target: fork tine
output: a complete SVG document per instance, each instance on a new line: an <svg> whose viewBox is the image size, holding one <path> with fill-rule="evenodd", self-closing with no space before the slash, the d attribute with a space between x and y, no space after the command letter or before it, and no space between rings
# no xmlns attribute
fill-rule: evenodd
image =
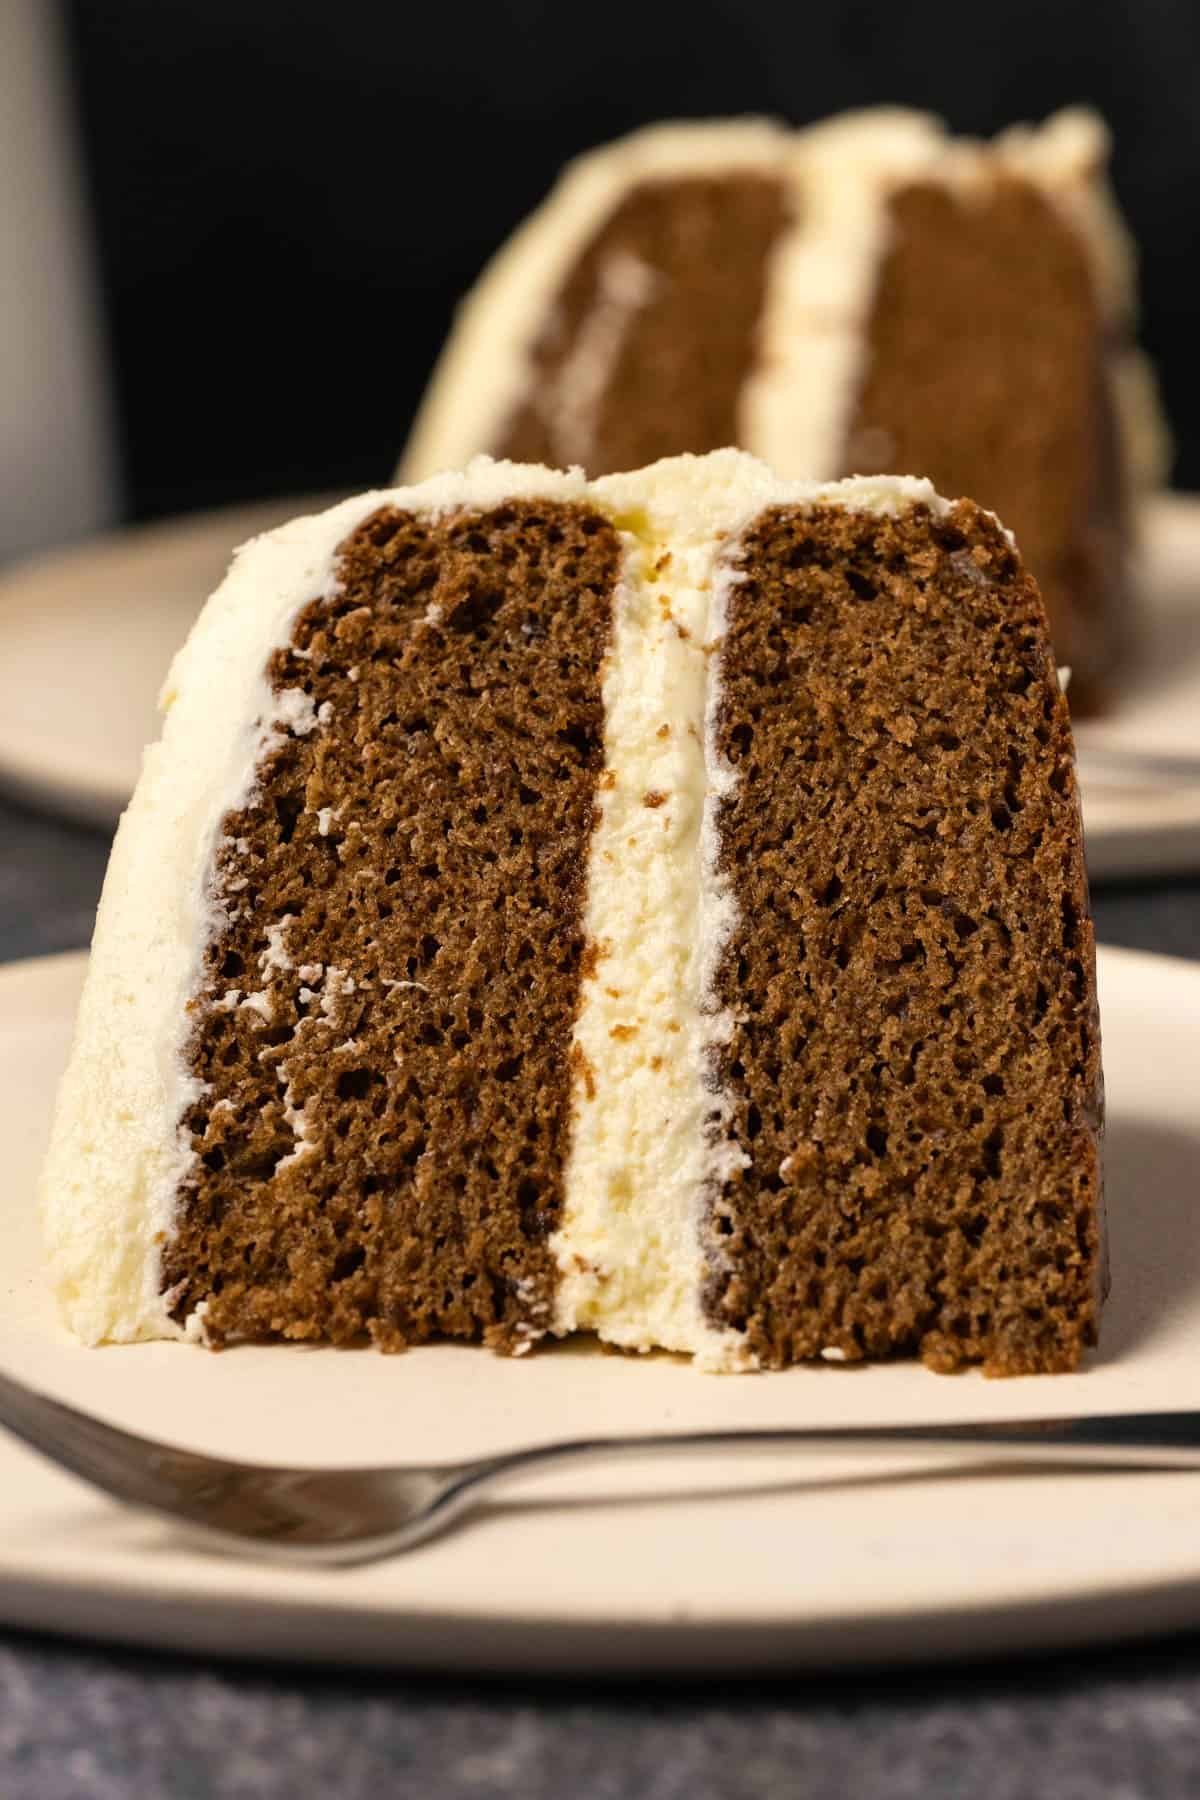
<svg viewBox="0 0 1200 1800"><path fill-rule="evenodd" d="M310 1469L242 1464L179 1449L112 1426L0 1373L0 1423L30 1448L120 1501L165 1515L229 1546L281 1559L323 1563L359 1561L374 1555L415 1529L415 1520L440 1507L445 1514L460 1471L453 1469Z"/></svg>
<svg viewBox="0 0 1200 1800"><path fill-rule="evenodd" d="M120 1499L142 1505L177 1506L188 1490L196 1498L196 1489L233 1474L238 1466L156 1443L105 1422L28 1387L9 1376L0 1373L0 1422L28 1447Z"/></svg>

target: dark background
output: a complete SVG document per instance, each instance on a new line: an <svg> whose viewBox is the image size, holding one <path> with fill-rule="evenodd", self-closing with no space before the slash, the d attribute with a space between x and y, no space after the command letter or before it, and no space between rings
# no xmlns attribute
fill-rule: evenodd
<svg viewBox="0 0 1200 1800"><path fill-rule="evenodd" d="M1196 294L1200 276L1200 0L911 0L824 0L820 6L744 0L612 0L600 11L564 0L466 0L423 7L324 0L63 0L114 362L128 516L143 517L226 500L386 481L457 299L496 245L544 193L564 157L655 118L763 111L800 123L846 107L896 101L941 112L956 130L982 134L1080 100L1098 107L1115 131L1115 187L1143 247L1144 341L1157 361L1178 444L1175 483L1200 488L1200 410L1196 409Z"/></svg>

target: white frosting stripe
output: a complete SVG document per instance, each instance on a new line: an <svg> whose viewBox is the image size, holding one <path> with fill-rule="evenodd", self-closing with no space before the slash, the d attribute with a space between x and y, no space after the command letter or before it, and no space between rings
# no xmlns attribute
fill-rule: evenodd
<svg viewBox="0 0 1200 1800"><path fill-rule="evenodd" d="M737 1338L708 1326L701 1307L706 1273L701 1234L711 1166L704 1121L713 1104L703 1080L705 1046L719 1026L703 1009L704 939L716 921L706 915L699 876L708 782L704 739L713 544L669 546L642 523L642 538L630 535L624 582L618 594L613 645L604 683L606 767L591 850L586 917L595 963L584 985L575 1036L577 1064L573 1145L566 1172L564 1219L551 1245L561 1270L554 1330L588 1329L627 1347L690 1351L717 1365L738 1359Z"/></svg>

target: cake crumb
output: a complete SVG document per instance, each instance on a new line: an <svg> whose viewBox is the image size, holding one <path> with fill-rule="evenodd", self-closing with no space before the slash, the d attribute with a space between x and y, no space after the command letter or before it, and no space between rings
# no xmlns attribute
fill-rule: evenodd
<svg viewBox="0 0 1200 1800"><path fill-rule="evenodd" d="M578 1077L582 1081L586 1097L590 1101L595 1100L596 1090L594 1069L577 1042L572 1047L570 1055Z"/></svg>

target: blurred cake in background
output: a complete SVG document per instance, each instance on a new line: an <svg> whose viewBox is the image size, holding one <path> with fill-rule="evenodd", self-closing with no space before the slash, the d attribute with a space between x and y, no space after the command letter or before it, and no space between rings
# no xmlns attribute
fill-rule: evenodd
<svg viewBox="0 0 1200 1800"><path fill-rule="evenodd" d="M1149 370L1135 343L1135 254L1107 186L1108 132L1095 115L1066 110L1038 129L1014 128L989 143L952 139L935 118L881 108L847 115L799 132L757 119L655 126L581 158L496 257L462 307L402 459L401 478L413 481L481 452L602 473L638 467L665 455L737 444L762 456L783 476L821 480L893 469L929 477L943 493L969 494L998 513L1015 533L1047 601L1058 657L1071 666L1073 710L1097 710L1128 643L1132 518L1138 494L1164 478L1167 447Z"/></svg>

